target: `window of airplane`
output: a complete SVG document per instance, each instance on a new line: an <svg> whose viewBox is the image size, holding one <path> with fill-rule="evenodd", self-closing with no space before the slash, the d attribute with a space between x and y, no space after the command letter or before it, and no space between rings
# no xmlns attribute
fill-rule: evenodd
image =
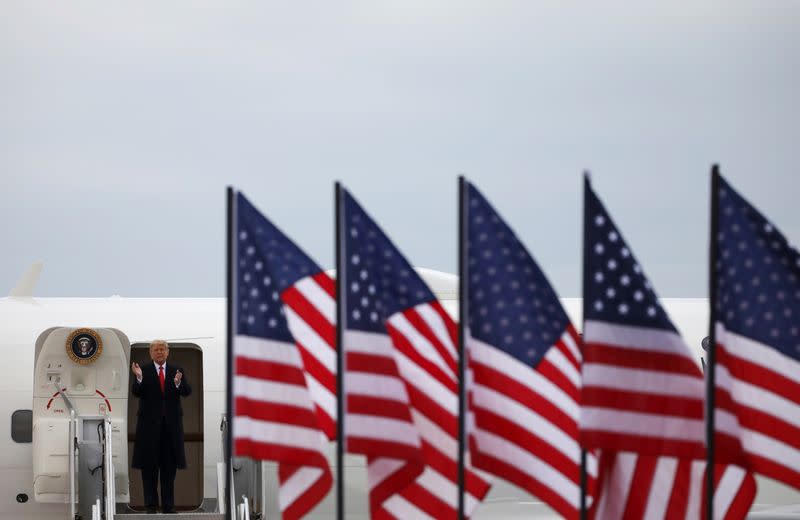
<svg viewBox="0 0 800 520"><path fill-rule="evenodd" d="M17 410L12 413L11 420L11 436L13 441L19 443L32 443L32 410Z"/></svg>

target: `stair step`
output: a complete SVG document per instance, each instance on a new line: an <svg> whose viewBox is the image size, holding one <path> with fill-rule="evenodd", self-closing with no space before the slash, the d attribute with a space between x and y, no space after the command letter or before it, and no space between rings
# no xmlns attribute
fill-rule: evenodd
<svg viewBox="0 0 800 520"><path fill-rule="evenodd" d="M225 513L207 512L180 512L176 514L169 514L167 515L159 513L154 514L142 513L135 513L115 514L113 518L121 520L165 520L171 518L178 520L225 520Z"/></svg>

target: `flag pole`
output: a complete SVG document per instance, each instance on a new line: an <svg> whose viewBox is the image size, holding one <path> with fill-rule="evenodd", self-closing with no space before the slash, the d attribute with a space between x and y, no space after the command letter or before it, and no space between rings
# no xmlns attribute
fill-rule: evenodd
<svg viewBox="0 0 800 520"><path fill-rule="evenodd" d="M345 360L342 337L346 309L343 301L344 291L344 275L345 271L343 253L343 209L341 204L342 194L342 188L340 182L336 181L335 186L335 251L336 281L335 285L336 299L336 382L337 408L336 437L337 441L336 456L336 520L344 520L345 516L344 489L344 450L345 440L344 423L345 411L344 378Z"/></svg>
<svg viewBox="0 0 800 520"><path fill-rule="evenodd" d="M583 232L582 247L583 255L582 278L582 319L581 350L583 355L584 350L583 346L588 305L586 298L588 291L588 273L586 272L588 263L585 257L587 251L588 231L590 224L590 216L587 211L588 203L588 195L591 188L589 171L585 169L584 174L583 217ZM587 452L580 442L580 430L579 432L580 458L580 512L579 514L580 520L587 520L588 516L586 495L587 493Z"/></svg>
<svg viewBox="0 0 800 520"><path fill-rule="evenodd" d="M226 317L226 353L227 357L226 398L226 413L227 427L225 443L225 491L225 496L229 497L232 484L231 473L233 451L232 450L233 410L233 358L232 345L234 313L233 308L234 289L233 278L234 271L233 262L233 243L235 234L234 225L234 191L230 185L227 189L226 200ZM226 520L231 520L231 509L234 505L229 503L225 510Z"/></svg>
<svg viewBox="0 0 800 520"><path fill-rule="evenodd" d="M458 373L458 459L458 520L466 519L465 510L465 460L466 444L465 439L466 395L466 383L465 379L466 369L465 331L468 318L467 299L467 235L467 224L466 217L467 205L465 200L467 196L466 183L464 176L458 176L458 230L459 234L458 243L459 306L458 349L459 354Z"/></svg>
<svg viewBox="0 0 800 520"><path fill-rule="evenodd" d="M714 479L715 460L714 447L715 417L714 418L715 402L716 329L717 314L716 310L717 288L717 280L716 263L719 251L718 237L719 225L718 220L720 177L718 164L713 164L711 171L711 207L709 253L709 338L707 355L706 382L706 445L707 449L706 468L706 518L713 519Z"/></svg>

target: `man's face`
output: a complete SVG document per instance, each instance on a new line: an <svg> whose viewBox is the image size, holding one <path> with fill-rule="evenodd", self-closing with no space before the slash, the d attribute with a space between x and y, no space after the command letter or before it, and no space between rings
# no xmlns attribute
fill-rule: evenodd
<svg viewBox="0 0 800 520"><path fill-rule="evenodd" d="M159 364L163 364L167 359L169 352L168 347L163 343L155 343L151 345L149 351L151 359L155 362Z"/></svg>

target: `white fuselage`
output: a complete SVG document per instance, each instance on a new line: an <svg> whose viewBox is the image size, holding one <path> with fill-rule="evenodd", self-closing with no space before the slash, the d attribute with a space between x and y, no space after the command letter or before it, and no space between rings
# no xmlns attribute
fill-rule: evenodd
<svg viewBox="0 0 800 520"><path fill-rule="evenodd" d="M190 342L202 348L203 384L203 497L217 497L217 463L221 461L220 419L225 410L226 368L226 324L224 299L155 299L110 297L106 298L0 298L0 313L3 322L0 334L0 354L7 368L0 380L0 415L7 418L7 426L14 411L31 409L33 401L34 351L37 337L52 326L83 327L111 327L123 331L132 344L148 342L155 338ZM24 518L29 519L67 518L69 509L63 504L38 503L33 500L32 444L15 442L6 434L0 454L0 480L3 484L6 498L0 501L0 519ZM476 514L476 518L551 517L555 514L532 496L502 481L496 481L491 493ZM665 306L689 344L696 351L698 363L702 354L700 344L707 327L707 302L701 299L666 299ZM800 504L800 494L773 482L760 479L756 509L795 508ZM361 517L366 511L366 490L354 483L364 481L356 477L347 487L346 500L356 513L351 517ZM580 324L580 299L564 299L563 303L574 322ZM333 514L334 499L328 497L311 516L328 518ZM438 294L449 311L454 312L457 302L446 292ZM273 493L266 507L269 518L276 518L278 510ZM275 492L274 468L267 468L267 490ZM26 503L16 503L14 496L24 493L30 498ZM363 463L353 470L363 472ZM348 458L358 466L358 458Z"/></svg>

